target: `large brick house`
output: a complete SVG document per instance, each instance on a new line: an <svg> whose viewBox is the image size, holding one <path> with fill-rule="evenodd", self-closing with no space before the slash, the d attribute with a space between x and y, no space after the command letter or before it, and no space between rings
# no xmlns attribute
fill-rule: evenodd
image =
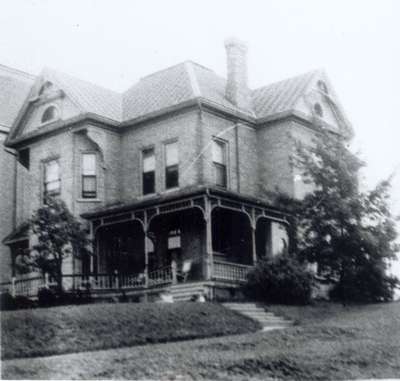
<svg viewBox="0 0 400 381"><path fill-rule="evenodd" d="M16 176L14 193L7 187L4 198L13 193L13 200L2 209L2 216L13 223L8 232L1 230L4 245L11 250L0 254L13 264L20 252L29 246L31 237L24 224L34 210L41 206L45 193L61 197L73 213L87 223L94 241L94 255L86 261L70 260L65 263L64 273L73 275L74 282L89 275L93 287L139 289L174 282L180 270L187 281L194 281L215 291L228 283L232 286L243 280L247 270L261 257L278 253L288 245L288 215L269 202L268 191L278 190L301 199L307 188L290 162L295 140L309 142L320 129L328 129L335 133L351 136L351 129L325 72L315 71L252 90L248 87L247 76L246 45L234 39L226 41L227 63L227 79L222 78L209 69L193 62L188 61L146 76L123 93L118 93L47 68L33 80L29 75L29 88L21 104L19 95L3 94L2 108L18 107L6 144L8 155L16 154L17 162L2 178ZM15 217L9 220L7 213Z"/></svg>

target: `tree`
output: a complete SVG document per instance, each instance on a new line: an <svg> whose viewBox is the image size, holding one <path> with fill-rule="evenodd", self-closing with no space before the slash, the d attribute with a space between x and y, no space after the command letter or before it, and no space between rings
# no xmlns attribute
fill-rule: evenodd
<svg viewBox="0 0 400 381"><path fill-rule="evenodd" d="M29 254L29 265L34 268L39 269L43 274L48 273L56 279L58 290L62 292L62 268L63 260L71 255L81 259L85 256L90 255L90 242L86 231L78 220L72 215L63 201L57 198L46 197L44 205L35 212L30 221L30 227L36 238L37 242L32 248Z"/></svg>
<svg viewBox="0 0 400 381"><path fill-rule="evenodd" d="M324 131L311 147L298 144L293 164L301 170L304 183L314 184L314 191L306 195L303 201L298 203L296 209L299 236L298 241L298 250L301 257L318 265L319 273L336 283L332 296L342 300L348 299L353 301L370 302L392 299L394 289L398 284L398 280L386 273L391 259L394 259L399 248L395 242L397 235L395 224L395 219L392 215L388 204L390 187L390 180L381 181L373 190L365 192L360 191L359 182L359 171L365 164L355 155L350 152L342 139Z"/></svg>

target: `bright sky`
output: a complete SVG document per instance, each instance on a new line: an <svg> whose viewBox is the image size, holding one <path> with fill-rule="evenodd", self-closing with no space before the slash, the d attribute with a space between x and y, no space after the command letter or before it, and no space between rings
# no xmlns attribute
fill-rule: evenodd
<svg viewBox="0 0 400 381"><path fill-rule="evenodd" d="M356 136L354 145L368 164L365 174L367 184L371 186L397 169L399 173L394 179L393 196L394 210L400 215L400 126L395 114L400 108L400 97L397 91L400 87L400 1L394 0L341 0L278 0L274 1L194 0L143 1L125 0L1 0L0 5L0 63L37 74L45 65L119 91L125 90L141 77L189 58L223 75L227 72L223 42L227 37L235 36L249 43L249 74L251 87L256 87L317 68L325 68L355 129Z"/></svg>

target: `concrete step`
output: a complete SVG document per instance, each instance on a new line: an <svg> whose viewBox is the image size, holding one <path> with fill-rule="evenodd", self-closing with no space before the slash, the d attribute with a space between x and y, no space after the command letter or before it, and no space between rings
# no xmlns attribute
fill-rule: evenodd
<svg viewBox="0 0 400 381"><path fill-rule="evenodd" d="M275 329L282 329L293 325L292 321L276 315L274 313L265 311L265 309L255 304L249 303L223 303L225 307L237 312L254 320L259 322L263 327L263 331L267 331Z"/></svg>

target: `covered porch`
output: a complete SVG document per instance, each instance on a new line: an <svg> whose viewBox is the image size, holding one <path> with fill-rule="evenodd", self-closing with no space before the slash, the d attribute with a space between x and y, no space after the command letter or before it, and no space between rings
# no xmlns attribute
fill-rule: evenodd
<svg viewBox="0 0 400 381"><path fill-rule="evenodd" d="M246 281L247 273L260 258L277 254L288 246L287 215L254 199L245 198L241 195L216 189L205 188L187 194L178 191L163 198L159 197L110 209L105 209L84 215L91 223L91 233L95 243L95 254L91 259L88 271L75 275L85 277L90 276L92 288L149 288L184 282L220 282L239 285Z"/></svg>
<svg viewBox="0 0 400 381"><path fill-rule="evenodd" d="M287 215L276 209L262 203L258 200L247 198L235 193L211 188L202 188L194 190L183 190L129 204L115 206L84 214L90 225L90 232L94 245L93 255L74 264L72 273L63 274L63 286L65 290L90 290L93 295L131 293L143 294L160 291L174 285L188 283L225 287L237 287L245 282L248 272L260 258L275 255L288 247ZM13 286L15 295L24 295L29 288L29 295L35 294L28 285L17 280ZM34 279L28 281L32 284L46 285L51 279Z"/></svg>

